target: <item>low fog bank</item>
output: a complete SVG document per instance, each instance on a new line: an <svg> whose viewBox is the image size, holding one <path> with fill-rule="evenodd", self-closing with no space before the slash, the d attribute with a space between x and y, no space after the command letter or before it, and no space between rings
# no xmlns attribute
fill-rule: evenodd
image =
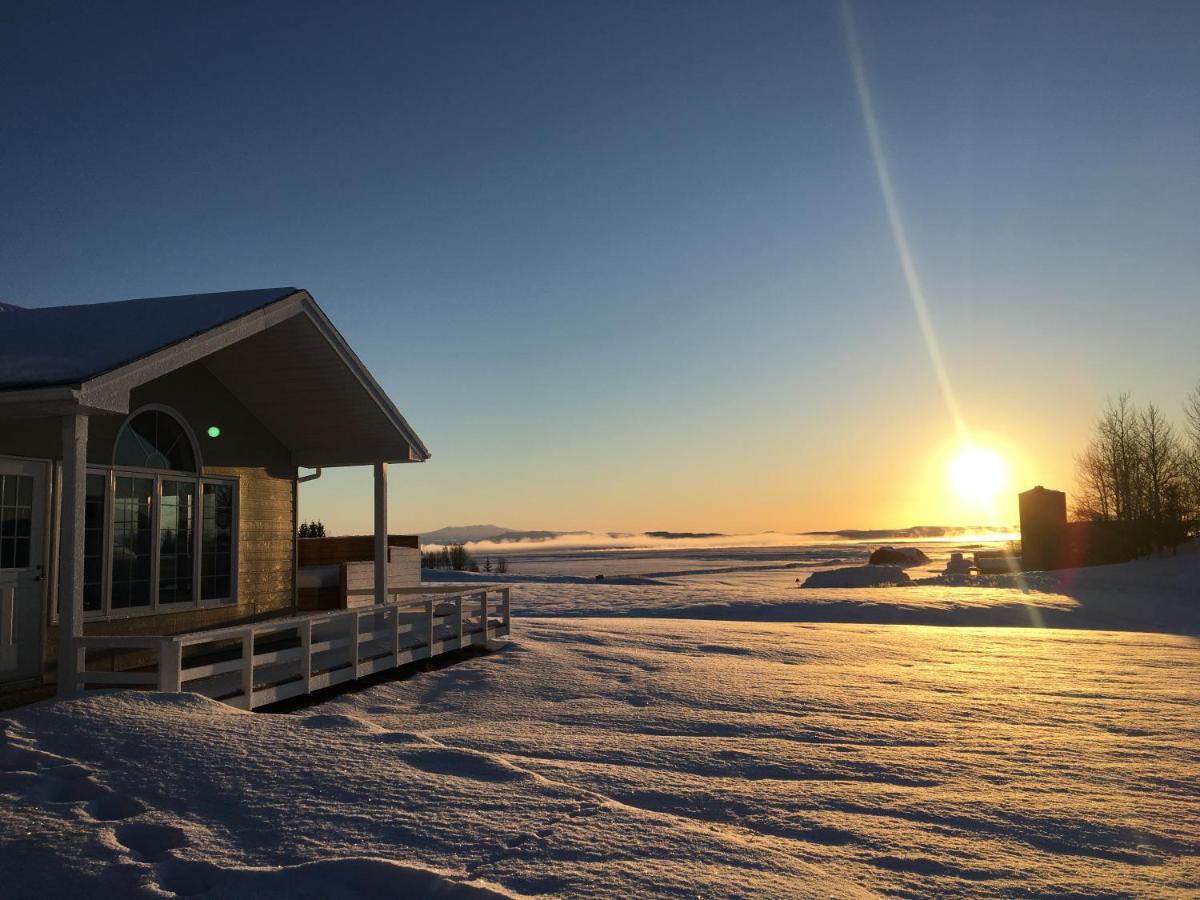
<svg viewBox="0 0 1200 900"><path fill-rule="evenodd" d="M825 532L782 532L770 531L747 534L701 534L656 532L634 533L604 532L581 532L559 533L547 537L545 532L537 532L537 536L498 540L490 539L464 542L469 552L494 554L555 551L696 550L786 547L846 543L907 542L947 542L968 539L981 542L1017 540L1020 534L1011 529L979 526L966 528L922 527L888 530L852 530ZM446 545L433 542L424 545L424 549L437 550Z"/></svg>

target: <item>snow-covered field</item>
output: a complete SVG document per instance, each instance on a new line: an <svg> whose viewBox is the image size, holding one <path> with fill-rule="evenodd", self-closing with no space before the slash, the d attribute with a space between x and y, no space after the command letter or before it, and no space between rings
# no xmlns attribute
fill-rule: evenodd
<svg viewBox="0 0 1200 900"><path fill-rule="evenodd" d="M991 576L968 583L952 584L931 575L943 565L947 554L926 546L934 561L930 566L906 570L915 582L905 587L803 588L809 574L841 566L825 560L746 562L738 552L696 567L678 569L659 561L659 570L631 576L622 574L628 563L603 557L591 565L610 567L603 581L561 573L495 575L424 571L425 579L446 582L510 582L521 585L515 615L672 617L752 621L807 622L815 621L972 626L1018 626L1084 628L1200 634L1200 542L1193 542L1175 555L1112 566L1013 576Z"/></svg>
<svg viewBox="0 0 1200 900"><path fill-rule="evenodd" d="M514 640L490 652L286 712L246 714L193 695L110 693L11 711L0 723L0 897L204 896L209 897L552 896L556 897L962 895L1021 896L1195 896L1200 887L1200 666L1193 554L1105 570L1034 577L1024 586L962 588L933 584L884 589L799 591L791 571L774 569L678 575L639 585L530 582L514 593L527 615L514 622ZM944 627L913 622L972 624L1019 614L1023 626L1058 617L1072 628ZM1152 626L1135 632L1098 630L1124 596L1126 614Z"/></svg>

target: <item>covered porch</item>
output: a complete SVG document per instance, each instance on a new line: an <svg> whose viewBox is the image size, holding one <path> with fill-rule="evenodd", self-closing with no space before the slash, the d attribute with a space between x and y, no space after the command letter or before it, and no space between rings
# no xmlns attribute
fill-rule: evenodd
<svg viewBox="0 0 1200 900"><path fill-rule="evenodd" d="M121 684L204 691L248 708L508 633L508 589L480 588L435 596L420 587L418 569L389 562L388 486L392 465L426 461L430 452L306 290L281 288L9 312L4 323L13 338L0 353L0 456L34 492L23 527L28 535L0 627L40 617L34 670L26 634L21 664L68 696L89 686ZM301 603L297 504L300 487L331 467L368 466L373 471L372 554L355 560L351 589L359 609L317 610ZM15 676L0 673L0 693Z"/></svg>

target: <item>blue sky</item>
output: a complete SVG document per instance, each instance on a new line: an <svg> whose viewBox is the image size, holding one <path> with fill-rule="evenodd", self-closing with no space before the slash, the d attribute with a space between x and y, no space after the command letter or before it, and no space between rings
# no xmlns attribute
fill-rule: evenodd
<svg viewBox="0 0 1200 900"><path fill-rule="evenodd" d="M946 443L954 437L901 274L867 145L836 3L6 4L0 11L0 299L32 306L285 284L309 288L431 446L433 461L394 472L391 514L402 530L487 520L515 527L739 530L898 525L981 518L939 493ZM853 6L890 170L946 362L969 425L1010 459L1012 479L1070 487L1071 463L1104 396L1126 389L1173 411L1200 375L1200 222L1200 6L1186 3L858 3ZM346 532L370 523L369 478L347 471L304 486L304 511Z"/></svg>

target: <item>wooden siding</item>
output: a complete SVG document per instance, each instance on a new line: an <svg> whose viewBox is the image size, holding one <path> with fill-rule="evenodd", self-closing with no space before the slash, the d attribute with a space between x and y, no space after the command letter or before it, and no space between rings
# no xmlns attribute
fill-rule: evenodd
<svg viewBox="0 0 1200 900"><path fill-rule="evenodd" d="M338 564L301 568L302 579L298 588L298 607L303 610L321 610L354 608L372 605L375 601L375 576L373 560L343 562ZM387 582L389 587L414 587L421 585L420 550L410 547L390 546L387 567Z"/></svg>
<svg viewBox="0 0 1200 900"><path fill-rule="evenodd" d="M346 608L373 604L375 600L375 582L374 561L345 563L341 568L341 584ZM387 566L387 583L389 587L407 587L421 584L420 555L418 550L407 548L393 548Z"/></svg>
<svg viewBox="0 0 1200 900"><path fill-rule="evenodd" d="M204 470L206 474L237 477L239 482L238 587L238 606L251 616L290 610L295 606L295 499L293 479L275 477L264 469L242 468L213 468Z"/></svg>

